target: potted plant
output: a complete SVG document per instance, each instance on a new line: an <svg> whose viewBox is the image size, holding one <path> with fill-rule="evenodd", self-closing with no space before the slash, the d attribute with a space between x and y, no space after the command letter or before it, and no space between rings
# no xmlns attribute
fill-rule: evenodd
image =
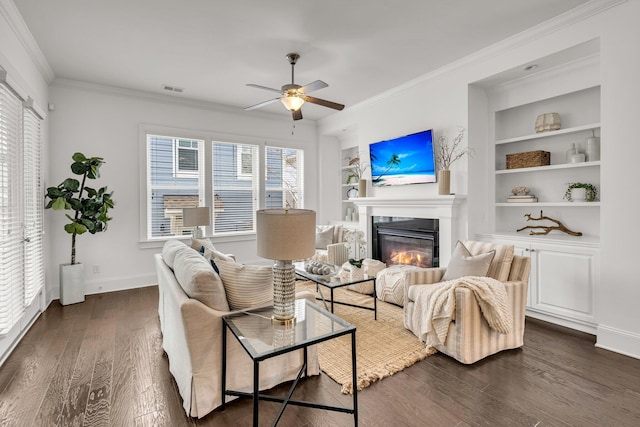
<svg viewBox="0 0 640 427"><path fill-rule="evenodd" d="M92 234L106 231L108 222L112 219L108 215L109 209L114 208L113 192L107 192L107 187L96 189L86 186L86 179L98 179L100 175L100 167L105 163L102 157L88 157L78 152L72 155L73 162L70 168L75 175L81 176L81 181L74 178L68 178L56 187L49 187L44 198L49 200L45 207L47 209L74 211L72 215L66 214L70 222L64 226L65 231L71 235L71 262L60 266L60 303L66 305L84 301L84 272L83 265L76 262L76 236L88 232Z"/></svg>
<svg viewBox="0 0 640 427"><path fill-rule="evenodd" d="M457 135L450 141L448 139L445 135L439 136L438 141L436 155L438 171L439 194L444 195L450 195L450 168L453 163L461 158L465 155L473 156L475 153L473 148L468 147L462 148L460 145L463 139L465 129L461 128Z"/></svg>
<svg viewBox="0 0 640 427"><path fill-rule="evenodd" d="M597 200L598 196L598 191L596 186L589 183L576 182L574 183L569 183L566 190L563 198L571 202L576 201L582 201L593 202Z"/></svg>
<svg viewBox="0 0 640 427"><path fill-rule="evenodd" d="M349 174L347 177L347 184L349 184L353 181L358 184L358 197L366 197L366 180L364 177L364 175L369 166L368 164L360 161L360 157L356 157L349 159L348 164L346 170Z"/></svg>

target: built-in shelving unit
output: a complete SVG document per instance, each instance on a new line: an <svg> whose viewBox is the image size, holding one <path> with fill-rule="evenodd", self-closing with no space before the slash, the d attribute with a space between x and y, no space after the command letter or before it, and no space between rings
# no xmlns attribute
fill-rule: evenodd
<svg viewBox="0 0 640 427"><path fill-rule="evenodd" d="M358 221L357 214L357 208L351 199L357 197L358 181L350 181L347 183L351 174L351 169L348 162L359 155L358 147L351 147L342 150L341 183L341 205L342 220L349 223Z"/></svg>
<svg viewBox="0 0 640 427"><path fill-rule="evenodd" d="M576 229L593 238L599 239L600 202L569 202L564 199L565 190L570 182L586 182L600 186L600 160L571 163L567 161L566 152L574 144L579 152L585 153L587 138L600 135L600 90L598 85L495 111L494 129L495 139L493 146L495 165L493 173L494 201L495 216L494 225L496 232L510 232L525 225L525 213L537 214L544 209L544 214L564 222L570 229ZM506 155L539 150L550 152L550 165L511 169L506 168ZM537 115L548 112L559 112L563 128L558 130L531 134ZM536 203L511 203L507 201L512 189L518 186L527 186L538 199Z"/></svg>

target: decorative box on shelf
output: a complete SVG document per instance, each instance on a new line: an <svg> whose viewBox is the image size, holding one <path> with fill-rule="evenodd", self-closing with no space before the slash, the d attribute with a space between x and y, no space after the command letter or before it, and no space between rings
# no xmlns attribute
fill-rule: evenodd
<svg viewBox="0 0 640 427"><path fill-rule="evenodd" d="M529 167L546 166L550 165L550 152L546 151L538 150L528 152L509 154L506 155L506 168L509 169L525 168Z"/></svg>

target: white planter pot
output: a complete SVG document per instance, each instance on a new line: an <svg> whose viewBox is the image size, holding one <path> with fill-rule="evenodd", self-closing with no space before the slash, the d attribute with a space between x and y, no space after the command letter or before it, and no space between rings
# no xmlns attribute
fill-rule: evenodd
<svg viewBox="0 0 640 427"><path fill-rule="evenodd" d="M571 190L571 197L572 201L577 202L582 202L586 201L586 189L584 188L574 188L572 189Z"/></svg>
<svg viewBox="0 0 640 427"><path fill-rule="evenodd" d="M69 305L85 301L84 271L84 267L83 264L62 264L60 267L60 303L63 305Z"/></svg>

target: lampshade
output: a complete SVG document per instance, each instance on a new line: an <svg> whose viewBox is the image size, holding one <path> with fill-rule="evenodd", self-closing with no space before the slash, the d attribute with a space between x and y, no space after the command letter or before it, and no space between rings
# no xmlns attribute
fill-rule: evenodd
<svg viewBox="0 0 640 427"><path fill-rule="evenodd" d="M311 257L315 252L315 234L316 214L314 210L296 209L266 209L257 211L257 255L264 258L275 260L291 260Z"/></svg>
<svg viewBox="0 0 640 427"><path fill-rule="evenodd" d="M183 208L183 226L187 227L198 226L206 226L210 225L211 215L209 207L197 207L195 208Z"/></svg>
<svg viewBox="0 0 640 427"><path fill-rule="evenodd" d="M304 103L305 102L303 98L296 96L287 96L285 97L280 99L283 104L288 110L292 111L296 111L301 108L301 107Z"/></svg>

